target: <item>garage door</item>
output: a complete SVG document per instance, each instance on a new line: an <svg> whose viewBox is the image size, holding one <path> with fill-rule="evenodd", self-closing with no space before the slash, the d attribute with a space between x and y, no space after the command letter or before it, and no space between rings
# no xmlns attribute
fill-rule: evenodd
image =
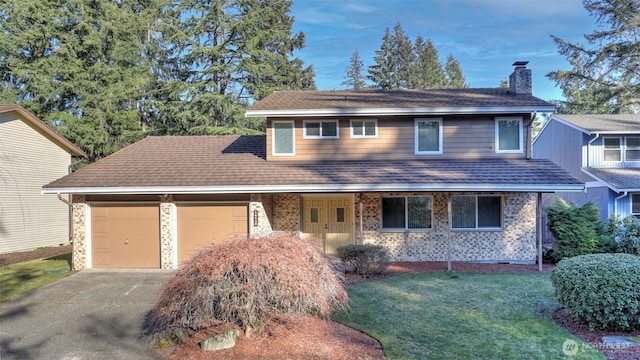
<svg viewBox="0 0 640 360"><path fill-rule="evenodd" d="M247 205L241 205L182 204L178 206L178 254L180 263L190 259L196 253L206 246L227 241L235 236L247 236L248 232L248 209Z"/></svg>
<svg viewBox="0 0 640 360"><path fill-rule="evenodd" d="M92 265L96 268L160 268L159 205L137 205L95 205L91 207Z"/></svg>

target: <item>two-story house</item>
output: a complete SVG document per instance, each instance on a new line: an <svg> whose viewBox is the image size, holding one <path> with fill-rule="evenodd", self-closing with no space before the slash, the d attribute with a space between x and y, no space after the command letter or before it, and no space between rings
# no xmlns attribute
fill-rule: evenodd
<svg viewBox="0 0 640 360"><path fill-rule="evenodd" d="M615 115L554 115L545 124L533 143L533 153L535 158L542 158L551 160L585 183L585 192L571 193L560 192L554 195L545 195L542 202L546 206L553 205L556 195L579 206L591 201L600 209L601 219L606 220L613 214L623 217L631 215L640 216L640 115L619 114Z"/></svg>
<svg viewBox="0 0 640 360"><path fill-rule="evenodd" d="M150 137L44 187L43 193L74 193L75 267L151 267L174 268L206 244L224 241L232 234L257 238L278 231L314 238L330 254L339 246L356 243L378 244L386 247L395 261L445 261L536 262L538 252L537 235L538 202L540 193L582 191L585 185L549 160L533 160L530 146L532 113L553 111L554 106L531 95L531 71L519 63L510 79L512 88L374 91L282 91L271 94L248 109L247 116L267 118L265 136L212 136Z"/></svg>
<svg viewBox="0 0 640 360"><path fill-rule="evenodd" d="M53 195L41 195L42 186L69 173L74 157L87 157L84 152L20 105L0 105L0 253L31 250L42 247L68 245L70 238L70 215L69 206Z"/></svg>

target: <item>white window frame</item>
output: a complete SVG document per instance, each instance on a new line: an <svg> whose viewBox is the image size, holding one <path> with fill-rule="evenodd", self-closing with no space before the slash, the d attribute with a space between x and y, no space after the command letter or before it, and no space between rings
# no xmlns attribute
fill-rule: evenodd
<svg viewBox="0 0 640 360"><path fill-rule="evenodd" d="M604 136L602 139L602 159L603 163L619 163L624 161L625 152L623 138L622 136ZM613 160L615 161L607 160L605 158L605 153L606 149L605 145L606 139L618 139L619 141L619 145L618 149L619 155L620 160ZM612 148L611 151L613 150Z"/></svg>
<svg viewBox="0 0 640 360"><path fill-rule="evenodd" d="M380 197L380 228L382 232L394 232L403 231L419 232L432 231L434 227L434 211L433 196L429 195L410 195L408 196L384 196ZM414 197L425 198L429 198L431 203L431 209L430 228L409 228L408 225L409 219L408 208L408 198L412 198ZM385 228L383 225L383 221L382 202L384 198L404 198L404 218L405 222L404 227L400 228Z"/></svg>
<svg viewBox="0 0 640 360"><path fill-rule="evenodd" d="M449 218L450 224L450 229L453 231L502 231L504 226L504 213L505 211L504 196L500 195L485 195L463 194L456 195L452 195L449 200L451 209ZM475 227L471 228L453 228L453 204L452 204L454 196L469 197L476 197L475 220ZM500 197L500 227L478 227L478 197Z"/></svg>
<svg viewBox="0 0 640 360"><path fill-rule="evenodd" d="M295 134L296 130L294 121L273 121L272 124L272 156L295 156L295 148L296 150L295 141ZM291 125L292 133L292 153L276 153L276 129L275 124L283 124L285 123Z"/></svg>
<svg viewBox="0 0 640 360"><path fill-rule="evenodd" d="M524 144L523 117L495 117L495 153L524 153ZM501 121L518 121L519 125L519 149L504 150L500 150L500 130L499 125Z"/></svg>
<svg viewBox="0 0 640 360"><path fill-rule="evenodd" d="M378 120L376 119L351 119L350 122L350 137L353 138L377 138L378 136ZM366 135L365 132L366 126L364 124L368 122L373 122L375 131L374 135ZM362 122L362 135L355 135L354 132L354 122Z"/></svg>
<svg viewBox="0 0 640 360"><path fill-rule="evenodd" d="M415 155L439 155L443 154L443 123L442 118L415 118L414 121L414 151ZM418 123L421 122L436 122L439 124L438 127L439 136L438 143L438 151L419 151L419 138Z"/></svg>
<svg viewBox="0 0 640 360"><path fill-rule="evenodd" d="M629 207L630 205L630 209L629 213L633 216L640 216L640 212L638 213L634 213L633 210L634 197L640 197L640 193L631 193L630 196L630 202ZM639 200L640 202L640 199Z"/></svg>
<svg viewBox="0 0 640 360"><path fill-rule="evenodd" d="M338 139L340 131L339 120L304 120L303 123L303 139ZM323 123L334 123L336 126L336 136L325 136L321 133L323 133ZM320 123L320 135L307 135L307 123Z"/></svg>
<svg viewBox="0 0 640 360"><path fill-rule="evenodd" d="M627 159L627 151L630 150L640 150L640 146L630 147L629 146L627 142L629 138L635 138L640 139L640 136L625 136L624 141L624 161L627 162L640 162L640 159L636 160L631 160Z"/></svg>

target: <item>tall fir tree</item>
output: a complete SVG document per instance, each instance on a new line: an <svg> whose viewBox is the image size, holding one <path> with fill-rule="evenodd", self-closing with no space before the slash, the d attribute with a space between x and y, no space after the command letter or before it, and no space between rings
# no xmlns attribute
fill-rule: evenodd
<svg viewBox="0 0 640 360"><path fill-rule="evenodd" d="M388 90L397 88L395 81L395 79L397 72L397 64L393 56L394 52L393 37L388 27L385 31L380 49L375 51L374 65L369 66L367 78L374 84L374 87L385 90Z"/></svg>
<svg viewBox="0 0 640 360"><path fill-rule="evenodd" d="M466 83L466 79L463 73L460 65L457 59L450 53L444 67L447 82L446 84L446 88L469 88L468 84Z"/></svg>
<svg viewBox="0 0 640 360"><path fill-rule="evenodd" d="M366 80L367 79L364 73L364 64L361 58L357 49L355 49L350 61L350 65L345 68L344 81L340 84L346 86L350 89L354 90L358 90L363 89L367 87Z"/></svg>
<svg viewBox="0 0 640 360"><path fill-rule="evenodd" d="M404 89L410 88L411 86L414 71L413 67L416 60L416 56L413 50L413 45L409 37L405 32L399 22L394 26L393 41L393 50L392 52L394 60L397 65L394 82L394 87Z"/></svg>
<svg viewBox="0 0 640 360"><path fill-rule="evenodd" d="M591 16L595 17L598 28L591 33L586 35L587 45L568 42L552 35L560 54L566 57L572 66L572 70L555 70L546 76L555 81L562 90L566 100L560 110L571 113L603 113L640 112L640 35L640 22L637 17L640 12L640 3L636 0L584 0L584 6Z"/></svg>
<svg viewBox="0 0 640 360"><path fill-rule="evenodd" d="M431 39L424 40L424 38L419 34L415 42L414 50L417 55L412 78L413 80L411 88L418 89L443 88L446 84L446 77L444 72L442 63L440 62L438 52Z"/></svg>

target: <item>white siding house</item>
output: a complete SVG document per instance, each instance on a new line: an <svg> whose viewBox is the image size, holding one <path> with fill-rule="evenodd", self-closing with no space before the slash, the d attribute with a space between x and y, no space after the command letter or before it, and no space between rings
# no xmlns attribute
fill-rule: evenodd
<svg viewBox="0 0 640 360"><path fill-rule="evenodd" d="M58 199L56 195L42 195L41 190L43 185L68 174L72 156L87 156L82 151L23 108L16 105L0 105L0 253L28 250L40 247L65 245L69 243L69 206Z"/></svg>

